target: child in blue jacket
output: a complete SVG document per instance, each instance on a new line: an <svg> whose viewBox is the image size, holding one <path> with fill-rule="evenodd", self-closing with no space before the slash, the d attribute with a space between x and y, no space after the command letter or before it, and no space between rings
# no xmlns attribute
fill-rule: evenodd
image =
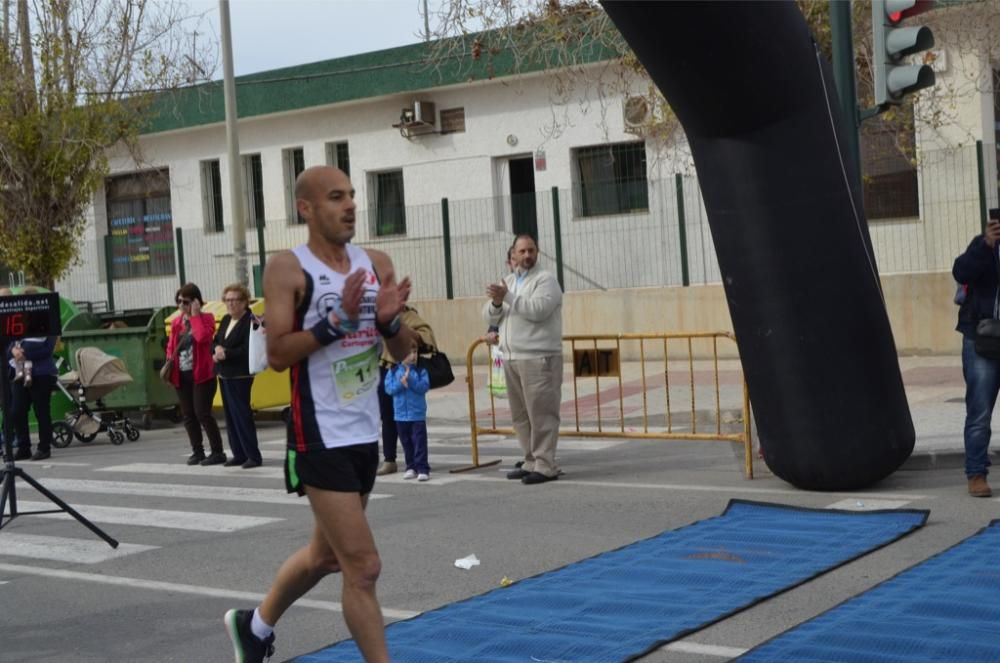
<svg viewBox="0 0 1000 663"><path fill-rule="evenodd" d="M417 366L417 347L415 343L406 358L387 372L385 380L385 392L393 398L394 416L403 450L406 470L402 478L428 482L430 475L426 421L426 393L430 387L429 376L426 370Z"/></svg>

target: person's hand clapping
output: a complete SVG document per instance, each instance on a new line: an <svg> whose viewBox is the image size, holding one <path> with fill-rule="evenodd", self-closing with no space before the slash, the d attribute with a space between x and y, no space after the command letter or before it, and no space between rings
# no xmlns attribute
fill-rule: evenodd
<svg viewBox="0 0 1000 663"><path fill-rule="evenodd" d="M376 307L377 323L384 325L391 323L394 318L401 313L409 297L412 285L408 276L397 283L391 273L381 284L376 297Z"/></svg>
<svg viewBox="0 0 1000 663"><path fill-rule="evenodd" d="M508 291L506 284L502 280L498 283L490 284L486 291L488 296L496 307L500 307Z"/></svg>

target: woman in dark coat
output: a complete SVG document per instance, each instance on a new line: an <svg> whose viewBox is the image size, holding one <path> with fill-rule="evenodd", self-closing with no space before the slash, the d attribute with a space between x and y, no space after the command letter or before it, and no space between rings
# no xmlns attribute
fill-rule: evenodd
<svg viewBox="0 0 1000 663"><path fill-rule="evenodd" d="M240 466L245 469L259 467L262 463L250 402L251 390L254 377L249 371L248 347L250 330L254 317L248 308L250 294L246 287L240 284L233 284L226 287L223 293L223 300L227 308L227 315L222 318L214 342L213 356L220 381L226 428L231 455L225 466Z"/></svg>

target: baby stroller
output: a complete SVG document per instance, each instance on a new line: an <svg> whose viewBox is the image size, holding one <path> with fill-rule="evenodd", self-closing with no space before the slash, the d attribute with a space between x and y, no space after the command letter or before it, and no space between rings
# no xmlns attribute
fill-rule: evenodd
<svg viewBox="0 0 1000 663"><path fill-rule="evenodd" d="M82 347L75 352L76 369L58 377L57 386L74 405L75 409L66 413L65 422L72 430L73 434L80 442L87 443L92 442L100 432L107 432L111 443L121 445L127 437L132 442L140 437L139 429L121 412L107 409L101 399L119 387L134 382L122 360L107 354L95 347ZM68 436L58 436L53 444L58 447L68 446L72 439ZM93 402L92 408L87 402Z"/></svg>

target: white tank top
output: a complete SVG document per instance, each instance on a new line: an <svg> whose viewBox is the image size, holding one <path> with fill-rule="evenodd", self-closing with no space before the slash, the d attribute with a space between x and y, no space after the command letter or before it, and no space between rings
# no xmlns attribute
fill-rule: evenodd
<svg viewBox="0 0 1000 663"><path fill-rule="evenodd" d="M339 306L345 280L350 273L362 268L367 274L357 331L318 350L291 367L291 413L288 442L289 447L301 452L313 449L331 448L374 442L379 438L379 413L377 389L379 380L378 360L381 348L381 338L375 327L375 303L379 283L369 256L363 249L347 243L346 248L350 263L349 274L338 273L320 260L304 244L293 249L304 273L306 284L305 298L296 311L296 330L309 329Z"/></svg>

